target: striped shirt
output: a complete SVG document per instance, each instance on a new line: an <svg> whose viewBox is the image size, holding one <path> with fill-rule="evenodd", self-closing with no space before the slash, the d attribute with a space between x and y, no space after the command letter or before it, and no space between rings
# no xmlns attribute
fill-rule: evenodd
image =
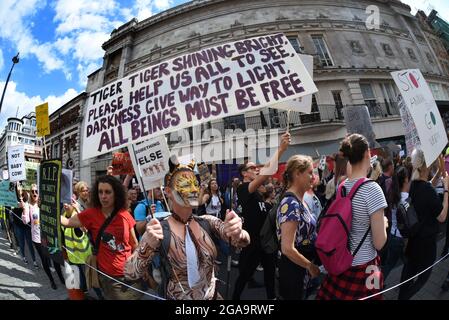
<svg viewBox="0 0 449 320"><path fill-rule="evenodd" d="M350 246L351 252L354 252L357 247L370 226L370 216L379 210L387 208L387 203L381 187L376 182L368 182L361 186L355 195L352 201L352 212L353 214L350 235ZM352 266L362 265L372 260L377 256L377 252L374 246L372 238L372 232L371 229L353 261ZM348 191L348 194L357 181L359 179L351 180L347 179L345 182L345 186Z"/></svg>

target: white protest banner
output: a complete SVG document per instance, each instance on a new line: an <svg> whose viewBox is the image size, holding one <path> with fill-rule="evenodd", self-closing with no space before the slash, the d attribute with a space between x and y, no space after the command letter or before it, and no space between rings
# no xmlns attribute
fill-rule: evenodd
<svg viewBox="0 0 449 320"><path fill-rule="evenodd" d="M366 105L362 105L360 106L350 106L343 108L343 112L346 124L348 134L357 133L362 135L366 137L369 143L369 148L376 148L380 145L375 141L375 136L372 125L371 120L368 109Z"/></svg>
<svg viewBox="0 0 449 320"><path fill-rule="evenodd" d="M310 114L311 112L312 98L312 94L306 96L282 103L269 106L273 108L289 111L288 110ZM307 71L313 80L313 56L309 55L299 54L298 55L306 68Z"/></svg>
<svg viewBox="0 0 449 320"><path fill-rule="evenodd" d="M154 139L151 139L139 144L132 145L128 148L132 163L135 171L141 178L143 185L139 182L140 185L147 191L155 187L161 186L160 181L163 180L169 169L168 164L170 155L166 140L164 136L161 136ZM154 186L157 181L158 185Z"/></svg>
<svg viewBox="0 0 449 320"><path fill-rule="evenodd" d="M8 146L8 168L10 180L11 182L15 182L19 181L26 180L25 158L24 153L24 145L17 145L15 146Z"/></svg>
<svg viewBox="0 0 449 320"><path fill-rule="evenodd" d="M139 142L201 123L247 112L315 93L317 89L304 65L286 37L282 34L274 34L220 45L184 55L138 71L90 93L84 118L82 159L85 160L120 148L127 145Z"/></svg>
<svg viewBox="0 0 449 320"><path fill-rule="evenodd" d="M438 109L431 91L420 70L416 69L410 69L390 73L399 89L405 104L414 122L421 144L421 148L424 153L426 163L428 167L436 160L441 152L448 142L446 132Z"/></svg>

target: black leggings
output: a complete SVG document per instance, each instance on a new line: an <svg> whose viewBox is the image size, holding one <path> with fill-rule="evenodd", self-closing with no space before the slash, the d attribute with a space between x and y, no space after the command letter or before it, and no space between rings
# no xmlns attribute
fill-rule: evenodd
<svg viewBox="0 0 449 320"><path fill-rule="evenodd" d="M290 260L287 256L282 255L280 260L279 267L279 284L280 296L285 300L304 300L304 281L306 270Z"/></svg>
<svg viewBox="0 0 449 320"><path fill-rule="evenodd" d="M276 298L275 289L275 267L276 253L272 254L267 254L262 250L261 246L257 244L257 238L255 242L242 249L239 262L239 276L236 281L233 296L233 300L240 300L240 296L243 291L246 284L251 279L260 261L264 269L264 280L266 289L267 299L272 299Z"/></svg>
<svg viewBox="0 0 449 320"><path fill-rule="evenodd" d="M414 238L409 239L406 251L406 261L403 268L401 276L401 282L402 282L414 276L433 264L436 258L436 253L437 247L435 238L431 237L431 238L418 239ZM432 269L430 269L413 280L412 280L402 285L398 297L399 300L408 300L414 296L425 284L430 277Z"/></svg>
<svg viewBox="0 0 449 320"><path fill-rule="evenodd" d="M51 283L55 283L51 273L50 266L50 259L44 253L44 249L40 243L37 243L33 242L33 243L38 254L42 262L42 265L45 272ZM62 284L65 284L65 281L61 271L61 268L59 264L55 262L53 262L54 267Z"/></svg>

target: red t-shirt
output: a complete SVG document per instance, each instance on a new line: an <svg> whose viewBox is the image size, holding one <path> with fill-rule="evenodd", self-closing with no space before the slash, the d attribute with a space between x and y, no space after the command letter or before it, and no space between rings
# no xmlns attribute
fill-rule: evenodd
<svg viewBox="0 0 449 320"><path fill-rule="evenodd" d="M103 232L102 240L100 242L97 257L97 265L100 270L111 276L120 277L124 276L124 268L127 258L132 254L132 248L130 244L130 230L135 226L135 221L127 210L120 210ZM97 237L99 230L106 219L100 209L96 208L90 208L78 214L79 219L83 226L91 232L94 242Z"/></svg>

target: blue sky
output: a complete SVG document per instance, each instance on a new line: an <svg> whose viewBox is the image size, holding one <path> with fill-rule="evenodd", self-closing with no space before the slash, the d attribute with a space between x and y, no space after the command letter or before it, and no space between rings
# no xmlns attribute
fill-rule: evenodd
<svg viewBox="0 0 449 320"><path fill-rule="evenodd" d="M162 11L189 1L183 0L34 0L0 0L0 95L3 89L5 81L12 64L11 58L20 51L20 62L15 66L8 86L0 115L0 131L4 128L7 118L16 115L17 109L19 118L33 110L36 105L48 101L51 113L83 91L89 74L101 67L104 53L100 45L107 40L112 30L135 17L140 21ZM418 8L428 13L432 6L447 20L449 20L449 0L402 0L411 6L414 14Z"/></svg>

